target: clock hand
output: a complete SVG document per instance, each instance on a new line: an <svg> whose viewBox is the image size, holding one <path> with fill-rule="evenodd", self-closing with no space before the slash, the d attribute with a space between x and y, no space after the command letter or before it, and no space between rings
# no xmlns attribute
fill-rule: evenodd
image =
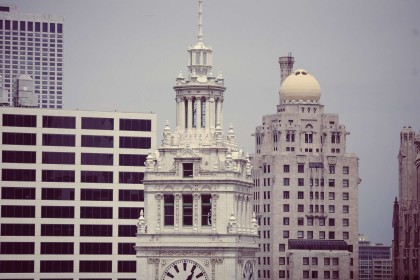
<svg viewBox="0 0 420 280"><path fill-rule="evenodd" d="M186 280L192 280L193 274L194 276L194 272L193 270L189 276L188 276Z"/></svg>

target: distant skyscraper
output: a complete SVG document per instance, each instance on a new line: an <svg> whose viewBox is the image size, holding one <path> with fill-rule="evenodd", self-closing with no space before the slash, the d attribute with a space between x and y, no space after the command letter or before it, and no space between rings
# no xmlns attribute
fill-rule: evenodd
<svg viewBox="0 0 420 280"><path fill-rule="evenodd" d="M35 92L39 97L39 102L38 106L41 108L62 108L63 102L63 17L50 15L40 15L20 13L17 11L16 7L0 5L0 74L3 78L4 94L9 91L8 101L12 104L12 98L11 94L14 81L20 74L27 74L33 79Z"/></svg>
<svg viewBox="0 0 420 280"><path fill-rule="evenodd" d="M385 279L392 279L392 267L391 250L391 246L386 246L382 244L373 244L369 241L365 235L359 235L359 280L367 280L376 279L380 280Z"/></svg>
<svg viewBox="0 0 420 280"><path fill-rule="evenodd" d="M393 246L393 272L395 280L416 279L420 279L420 182L420 133L415 133L411 127L404 127L400 134L400 148L398 156L399 164L399 197L395 199L394 205L393 220L394 235Z"/></svg>
<svg viewBox="0 0 420 280"><path fill-rule="evenodd" d="M134 247L136 240L136 222L144 205L143 183L144 165L149 149L154 149L156 140L156 115L151 113L133 113L0 107L0 185L1 191L0 208L0 279L138 279L142 268L137 266Z"/></svg>
<svg viewBox="0 0 420 280"><path fill-rule="evenodd" d="M319 83L310 73L302 69L292 72L294 59L290 55L279 59L283 77L290 73L284 80L280 89L280 103L277 107L277 113L264 116L261 125L256 128L255 134L256 148L253 158L255 191L254 196L254 210L257 214L260 227L260 251L258 255L259 268L258 275L259 279L358 279L358 185L360 181L358 174L358 159L356 155L346 152L347 133L345 126L339 123L338 115L324 113L324 107L320 102L321 92Z"/></svg>

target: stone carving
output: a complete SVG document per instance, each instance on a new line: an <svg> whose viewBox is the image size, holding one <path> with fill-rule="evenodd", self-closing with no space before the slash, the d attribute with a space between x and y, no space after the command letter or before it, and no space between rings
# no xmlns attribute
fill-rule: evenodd
<svg viewBox="0 0 420 280"><path fill-rule="evenodd" d="M251 228L251 233L254 235L258 235L259 226L256 218L256 213L254 212L252 213Z"/></svg>
<svg viewBox="0 0 420 280"><path fill-rule="evenodd" d="M305 155L297 155L297 163L305 163L306 157Z"/></svg>
<svg viewBox="0 0 420 280"><path fill-rule="evenodd" d="M211 264L211 272L212 278L210 279L215 280L216 278L216 264L221 264L223 263L223 259L221 258L214 258L210 260Z"/></svg>
<svg viewBox="0 0 420 280"><path fill-rule="evenodd" d="M167 250L169 251L163 250L161 251L157 251L156 254L160 256L165 256L169 257L180 256L213 256L215 252L211 252L207 250L184 250L180 251L172 250L174 251Z"/></svg>
<svg viewBox="0 0 420 280"><path fill-rule="evenodd" d="M159 258L150 258L152 257L148 258L148 264L159 264L160 261Z"/></svg>
<svg viewBox="0 0 420 280"><path fill-rule="evenodd" d="M155 194L155 198L157 203L157 217L156 232L159 233L160 233L161 229L160 227L161 223L161 205L163 198L163 194L157 193L159 194Z"/></svg>
<svg viewBox="0 0 420 280"><path fill-rule="evenodd" d="M327 158L329 166L330 165L335 165L337 162L337 157L333 156L328 156Z"/></svg>
<svg viewBox="0 0 420 280"><path fill-rule="evenodd" d="M236 233L237 231L237 226L236 219L233 212L232 214L231 212L231 216L230 216L227 228L227 232L230 233Z"/></svg>
<svg viewBox="0 0 420 280"><path fill-rule="evenodd" d="M138 220L137 227L137 234L142 234L147 233L147 224L145 220L143 210L140 211L140 216Z"/></svg>

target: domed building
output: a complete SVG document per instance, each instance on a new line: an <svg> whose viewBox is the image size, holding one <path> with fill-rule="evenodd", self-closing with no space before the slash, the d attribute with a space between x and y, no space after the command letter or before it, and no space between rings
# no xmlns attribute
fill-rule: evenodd
<svg viewBox="0 0 420 280"><path fill-rule="evenodd" d="M321 100L321 87L315 77L305 69L292 70L294 59L290 55L279 59L282 81L279 93L280 100L276 113L263 116L261 125L257 126L255 132L255 153L253 157L254 195L254 208L260 227L260 243L258 279L358 279L358 185L360 181L358 174L358 156L346 152L347 130L340 122L337 114L325 113Z"/></svg>
<svg viewBox="0 0 420 280"><path fill-rule="evenodd" d="M294 102L298 101L315 102L319 102L321 94L320 86L317 80L309 73L303 69L298 69L288 76L282 84L280 90L280 102Z"/></svg>

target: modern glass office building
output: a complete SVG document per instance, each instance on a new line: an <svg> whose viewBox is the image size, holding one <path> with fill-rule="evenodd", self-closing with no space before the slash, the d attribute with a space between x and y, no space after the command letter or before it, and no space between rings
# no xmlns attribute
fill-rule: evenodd
<svg viewBox="0 0 420 280"><path fill-rule="evenodd" d="M35 88L35 93L39 95L39 108L62 108L63 104L63 24L64 18L60 16L50 15L41 15L21 13L15 7L0 5L0 73L3 77L4 87L9 93L9 103L13 97L11 96L13 81L21 74L28 74L34 80Z"/></svg>

